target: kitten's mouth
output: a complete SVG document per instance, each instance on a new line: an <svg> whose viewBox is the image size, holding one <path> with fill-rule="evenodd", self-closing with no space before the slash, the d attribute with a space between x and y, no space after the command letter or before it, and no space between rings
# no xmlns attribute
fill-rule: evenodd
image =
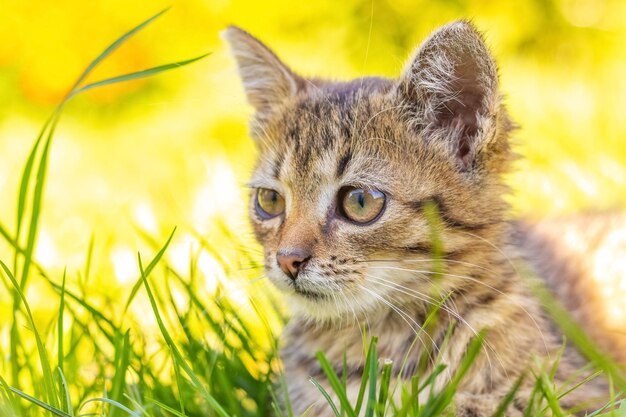
<svg viewBox="0 0 626 417"><path fill-rule="evenodd" d="M327 295L323 293L313 291L305 289L300 286L296 285L294 285L294 292L297 294L309 299L314 300L319 300L326 299Z"/></svg>
<svg viewBox="0 0 626 417"><path fill-rule="evenodd" d="M329 282L325 282L323 278L314 273L307 274L307 271L302 271L295 280L283 274L279 276L275 276L275 283L279 289L289 294L293 294L301 297L309 301L324 301L329 299L333 291L339 288L332 288Z"/></svg>

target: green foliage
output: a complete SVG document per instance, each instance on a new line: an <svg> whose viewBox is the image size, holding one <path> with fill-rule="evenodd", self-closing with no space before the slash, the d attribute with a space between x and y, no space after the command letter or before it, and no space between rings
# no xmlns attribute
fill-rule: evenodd
<svg viewBox="0 0 626 417"><path fill-rule="evenodd" d="M116 417L126 416L183 417L218 416L266 416L272 411L283 416L276 390L286 394L286 385L280 373L273 322L282 323L283 318L269 292L259 291L248 301L253 311L245 311L231 295L223 282L217 283L214 298L202 297L195 267L199 253L191 253L192 262L187 275L181 274L164 256L173 239L174 230L162 245L152 235L141 233L156 253L144 269L141 254L137 258L140 275L126 299L113 300L126 306L120 316L91 299L88 286L94 249L94 237L90 240L79 288L70 288L65 270L59 283L33 256L37 241L51 144L59 118L68 100L78 94L89 89L156 74L197 61L204 56L86 84L87 76L127 39L154 21L160 12L117 39L88 66L45 124L34 144L23 168L17 199L15 234L0 224L0 234L14 250L12 269L1 259L3 290L13 298L8 360L2 365L10 370L9 381L0 375L0 413L3 417L44 415L66 417L89 415ZM337 374L321 351L317 357L332 391L327 391L320 381L312 380L337 416L358 417L410 416L431 417L454 414L454 398L459 385L481 351L485 335L482 331L472 340L457 371L440 391L433 388L447 366L438 358L428 374L416 374L406 382L392 377L393 361L378 362L376 337L372 337L367 344L364 370L356 401L352 402L347 394L347 371L344 360L343 375ZM566 415L557 402L566 392L552 384L553 370L534 373L535 383L526 415ZM34 277L41 279L52 292L58 305L56 316L41 326L30 307L28 285ZM559 322L564 323L568 337L579 344L601 370L619 384L623 384L619 370L593 349L593 342L583 339L582 332L571 325L564 313L556 307L552 311ZM143 296L147 296L149 312L156 320L159 335L150 335L141 320L132 322L126 313ZM609 404L591 416L626 416L626 403L622 401ZM496 415L504 415L526 375L520 378L503 401ZM201 250L213 253L219 252L207 242L201 240ZM50 363L55 350L49 346L56 346L56 368ZM291 417L293 413L286 397L286 414ZM438 312L437 305L424 328ZM439 242L437 234L433 230L433 242ZM436 225L436 211L431 216ZM254 257L246 259L253 265Z"/></svg>

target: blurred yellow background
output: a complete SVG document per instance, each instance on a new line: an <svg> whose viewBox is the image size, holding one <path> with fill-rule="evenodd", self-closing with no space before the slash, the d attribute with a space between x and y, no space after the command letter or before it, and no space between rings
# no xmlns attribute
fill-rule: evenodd
<svg viewBox="0 0 626 417"><path fill-rule="evenodd" d="M66 109L53 142L36 259L48 269L57 272L67 267L69 279L83 266L91 235L95 241L93 273L115 299L117 289L131 287L137 277L136 250L148 247L138 231L143 230L162 242L175 225L180 228L167 256L175 267L185 271L199 235L228 257L242 250L256 251L247 226L245 181L254 161L254 146L247 137L248 108L233 62L218 34L227 24L234 23L259 36L299 73L343 79L369 74L396 77L410 53L432 29L457 18L471 18L485 34L499 64L502 84L512 116L522 126L516 135L516 150L525 157L508 180L515 191L511 199L516 215L535 217L591 209L626 208L626 76L626 2L619 0L564 0L511 2L479 1L324 1L304 2L235 0L141 1L109 0L105 2L0 0L0 221L13 232L16 198L22 167L38 131L53 108L87 64L119 35L167 5L171 10L115 52L89 80L95 80L212 52L208 58L183 68L148 79L95 90L73 100ZM197 266L209 281L224 273L212 255L204 255ZM4 242L0 243L0 259L12 259L12 251ZM32 303L36 304L38 292L29 289ZM234 270L246 271L244 263L235 265Z"/></svg>

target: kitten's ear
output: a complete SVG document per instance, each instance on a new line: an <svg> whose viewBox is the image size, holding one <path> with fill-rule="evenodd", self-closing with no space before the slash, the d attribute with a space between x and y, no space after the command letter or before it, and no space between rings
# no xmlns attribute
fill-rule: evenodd
<svg viewBox="0 0 626 417"><path fill-rule="evenodd" d="M493 132L498 105L498 80L496 66L479 32L468 21L458 21L442 27L434 32L418 49L413 59L406 68L400 80L401 95L414 110L416 123L426 140L444 140L454 156L459 167L464 171L472 168L476 156Z"/></svg>
<svg viewBox="0 0 626 417"><path fill-rule="evenodd" d="M270 115L276 106L280 105L284 100L296 94L297 91L305 85L304 80L295 74L267 47L257 39L242 29L231 25L223 31L221 35L229 44L231 51L237 62L240 74L249 103L256 109L257 117L263 119Z"/></svg>

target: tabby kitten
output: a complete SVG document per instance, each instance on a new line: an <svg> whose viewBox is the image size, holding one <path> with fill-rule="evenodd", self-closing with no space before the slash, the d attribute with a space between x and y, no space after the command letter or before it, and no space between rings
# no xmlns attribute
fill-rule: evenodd
<svg viewBox="0 0 626 417"><path fill-rule="evenodd" d="M555 358L563 342L512 265L511 227L505 220L508 207L502 197L507 190L501 179L512 159L508 136L514 128L499 94L497 68L479 32L469 23L461 20L436 30L419 48L399 79L369 77L343 82L304 78L294 73L267 47L243 30L231 26L223 32L236 59L247 97L256 111L250 127L260 155L251 182L250 213L257 239L264 245L265 271L270 280L283 292L294 315L285 330L282 355L291 403L297 415L308 409L311 416L332 416L332 411L308 378L325 379L314 354L322 350L338 371L347 352L349 396L356 397L363 364L362 328L379 338L379 357L393 359L397 376L405 356L433 305L444 301L436 322L411 351L404 369L415 370L422 350L439 351L440 360L448 366L434 387L439 390L455 372L468 345L478 330L488 329L484 348L462 383L454 404L457 416L491 416L509 389L534 358ZM595 380L561 399L563 407L592 402L606 395L604 383ZM573 375L585 362L568 346L554 378L557 384L579 380ZM505 415L523 416L532 382L530 377ZM435 205L441 219L434 225L425 211ZM433 252L441 251L443 272L437 272ZM447 344L442 343L451 322L454 330ZM410 378L410 372L401 372L401 378Z"/></svg>

